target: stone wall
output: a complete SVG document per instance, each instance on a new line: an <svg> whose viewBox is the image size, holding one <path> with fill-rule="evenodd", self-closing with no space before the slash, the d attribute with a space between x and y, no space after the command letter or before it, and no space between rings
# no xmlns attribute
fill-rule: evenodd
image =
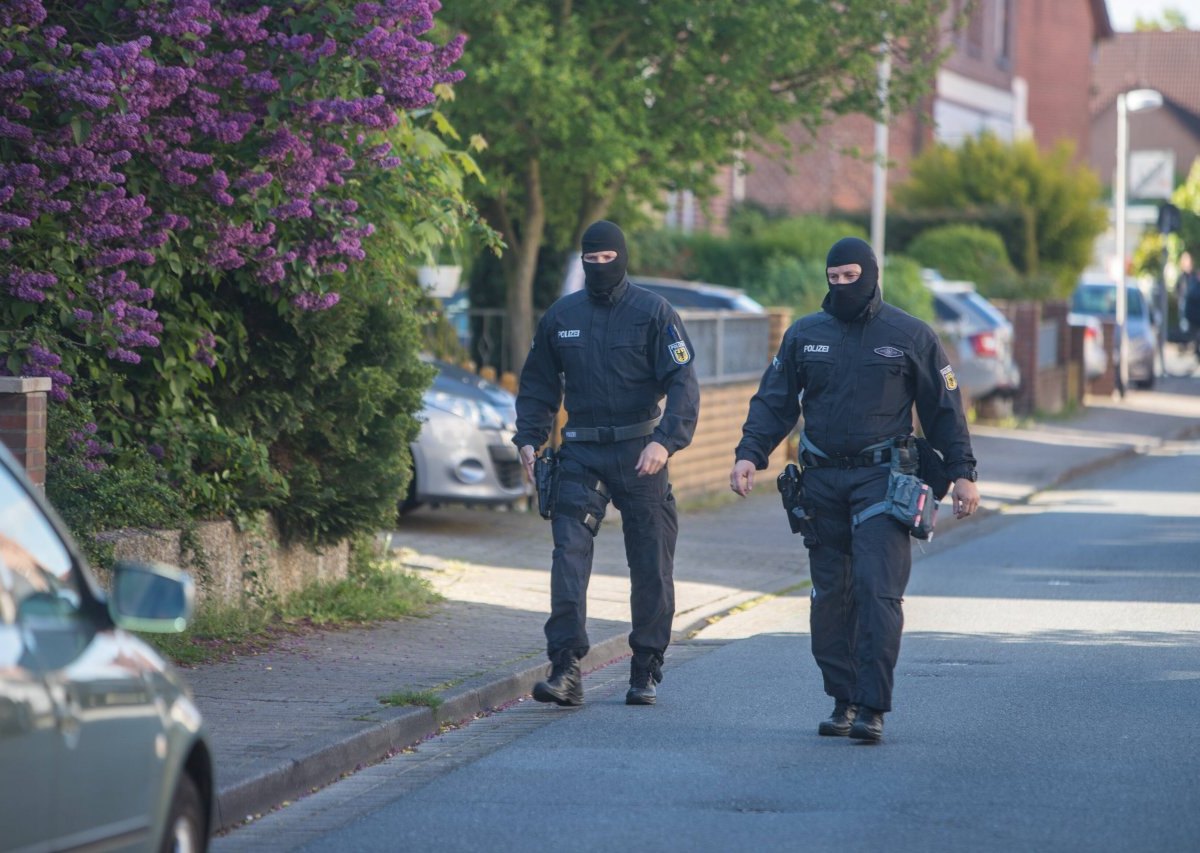
<svg viewBox="0 0 1200 853"><path fill-rule="evenodd" d="M203 563L181 548L181 537L179 531L125 531L113 534L116 557L120 559L162 562L188 569L197 583L198 601L232 607L253 598L288 595L313 582L329 582L347 578L349 566L349 545L345 542L317 551L301 545L282 545L275 525L268 519L254 529L240 531L229 521L201 522L198 531L199 546L204 555Z"/></svg>

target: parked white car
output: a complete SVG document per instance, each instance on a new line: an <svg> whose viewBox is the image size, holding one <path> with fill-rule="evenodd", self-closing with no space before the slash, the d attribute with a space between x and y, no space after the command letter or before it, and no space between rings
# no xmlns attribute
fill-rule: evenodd
<svg viewBox="0 0 1200 853"><path fill-rule="evenodd" d="M424 407L419 416L423 423L419 436L411 445L414 475L402 509L406 511L423 504L457 503L483 505L513 505L526 499L530 493L518 452L511 440L515 432L516 411L514 395L497 385L453 364L427 358L427 362L438 368L438 374L424 396Z"/></svg>

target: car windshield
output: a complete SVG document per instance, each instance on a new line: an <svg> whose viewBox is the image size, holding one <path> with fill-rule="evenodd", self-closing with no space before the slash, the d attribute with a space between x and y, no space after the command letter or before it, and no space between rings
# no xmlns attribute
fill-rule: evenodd
<svg viewBox="0 0 1200 853"><path fill-rule="evenodd" d="M1116 285L1085 285L1078 288L1073 295L1071 310L1078 313L1096 316L1115 316L1117 301ZM1144 312L1144 302L1141 292L1135 287L1126 287L1126 310L1130 315L1141 316Z"/></svg>

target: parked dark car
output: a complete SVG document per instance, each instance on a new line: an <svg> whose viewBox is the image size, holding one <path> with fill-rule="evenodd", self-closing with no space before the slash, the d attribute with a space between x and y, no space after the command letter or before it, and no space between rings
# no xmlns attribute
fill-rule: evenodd
<svg viewBox="0 0 1200 853"><path fill-rule="evenodd" d="M1010 399L1020 387L1020 373L1013 356L1013 327L1005 316L991 303L977 292L971 282L947 281L935 275L926 275L926 284L933 296L936 329L951 348L958 380L976 401L985 401L993 398Z"/></svg>
<svg viewBox="0 0 1200 853"><path fill-rule="evenodd" d="M193 606L193 584L184 572L157 564L117 563L108 595L100 588L59 519L25 477L12 455L0 446L0 848L7 851L96 850L205 850L212 822L214 793L211 753L199 713L178 673L135 632L177 632L185 628Z"/></svg>
<svg viewBox="0 0 1200 853"><path fill-rule="evenodd" d="M423 504L453 503L491 505L513 505L526 499L530 492L516 447L510 442L515 430L516 412L514 395L497 385L453 364L426 357L425 361L437 367L438 373L432 385L424 394L424 406L419 416L424 423L417 439L411 446L415 473L402 509L409 510Z"/></svg>
<svg viewBox="0 0 1200 853"><path fill-rule="evenodd" d="M1157 326L1148 300L1136 285L1130 283L1126 289L1127 336L1129 341L1128 373L1131 383L1141 388L1152 388L1155 383L1155 362L1157 346ZM1087 317L1110 322L1116 322L1117 288L1116 282L1097 280L1084 280L1079 283L1072 295L1069 322L1080 323ZM1118 333L1114 342L1114 358L1119 357L1121 341Z"/></svg>
<svg viewBox="0 0 1200 853"><path fill-rule="evenodd" d="M664 297L675 309L726 310L753 313L765 313L765 308L759 303L737 288L700 282L637 276L630 276L631 283Z"/></svg>

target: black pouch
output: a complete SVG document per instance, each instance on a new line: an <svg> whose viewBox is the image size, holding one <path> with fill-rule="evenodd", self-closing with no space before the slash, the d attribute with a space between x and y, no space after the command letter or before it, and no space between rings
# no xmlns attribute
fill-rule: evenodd
<svg viewBox="0 0 1200 853"><path fill-rule="evenodd" d="M917 476L931 488L934 497L939 501L944 499L950 488L952 482L946 473L942 457L932 446L927 439L917 437L916 441L919 458Z"/></svg>
<svg viewBox="0 0 1200 853"><path fill-rule="evenodd" d="M538 512L545 519L551 519L557 497L559 461L553 448L547 447L535 461L534 466L534 477L538 500Z"/></svg>
<svg viewBox="0 0 1200 853"><path fill-rule="evenodd" d="M777 487L781 495L782 502L792 534L801 533L804 537L806 546L818 542L813 516L808 511L804 504L803 471L793 463L789 463L777 477Z"/></svg>

